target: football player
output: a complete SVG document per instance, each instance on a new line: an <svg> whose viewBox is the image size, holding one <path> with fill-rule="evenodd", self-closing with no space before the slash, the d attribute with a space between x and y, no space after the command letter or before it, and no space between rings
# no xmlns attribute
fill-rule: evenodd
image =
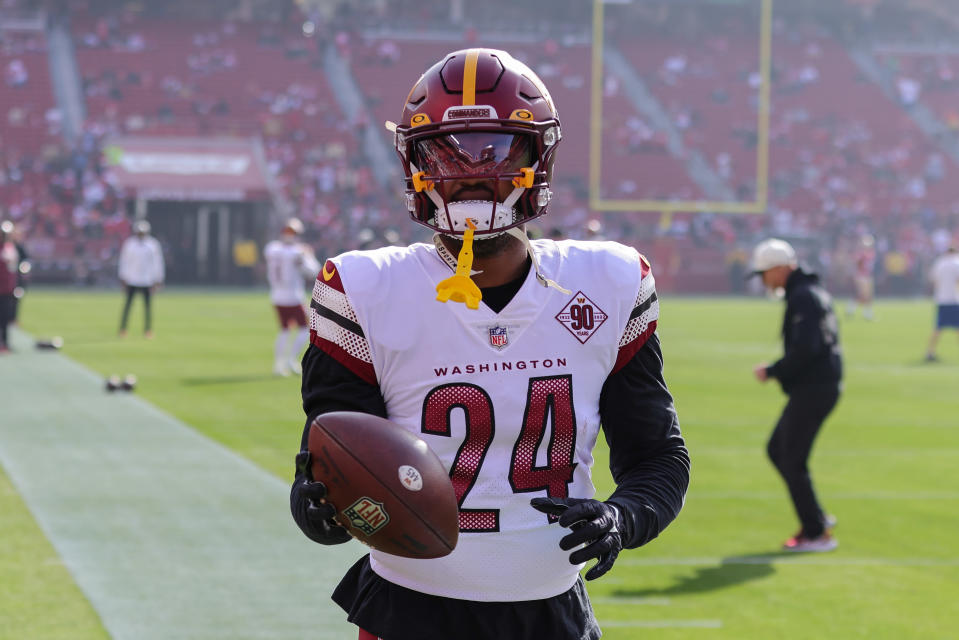
<svg viewBox="0 0 959 640"><path fill-rule="evenodd" d="M874 238L871 234L865 234L860 239L854 255L855 267L854 283L856 292L854 301L850 302L847 308L847 315L851 317L855 316L857 309L862 308L863 318L867 320L874 320L873 306L874 288L875 290L874 277L876 258L876 254Z"/></svg>
<svg viewBox="0 0 959 640"><path fill-rule="evenodd" d="M320 268L311 248L299 241L303 228L301 221L292 217L284 225L280 238L267 244L264 251L271 300L276 310L280 327L274 346L274 374L285 377L291 374L300 374L300 356L308 338L308 325L303 301L307 282L317 277ZM296 332L291 342L290 335L294 328Z"/></svg>
<svg viewBox="0 0 959 640"><path fill-rule="evenodd" d="M325 503L326 487L310 478L307 439L310 421L320 413L338 410L364 411L388 418L426 440L450 472L460 509L458 546L448 557L427 560L405 559L373 550L350 569L332 595L364 637L403 640L496 638L570 640L595 639L601 635L579 572L589 560L597 560L584 575L588 581L609 572L621 549L638 547L658 536L680 511L688 484L689 459L663 373L663 358L656 332L659 304L649 262L633 249L613 242L528 240L523 225L547 212L556 149L563 133L549 92L534 72L502 50L472 49L453 52L427 70L408 93L400 124L387 123L405 173L407 211L415 221L434 230L433 243L345 253L326 262L313 290L310 346L304 358L302 394L307 418L290 501L294 519L307 536L323 545L349 541L350 533L333 519L337 505ZM595 499L591 477L592 451L602 427L617 488L606 500Z"/></svg>

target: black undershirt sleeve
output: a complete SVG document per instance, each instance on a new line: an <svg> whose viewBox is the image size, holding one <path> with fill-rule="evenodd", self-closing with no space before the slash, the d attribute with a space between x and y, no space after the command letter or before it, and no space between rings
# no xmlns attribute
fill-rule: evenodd
<svg viewBox="0 0 959 640"><path fill-rule="evenodd" d="M626 522L625 546L630 549L645 544L660 534L681 510L689 482L690 460L681 432L673 400L663 377L663 358L658 337L654 333L630 361L606 380L600 397L600 410L604 433L610 450L610 469L617 487L608 500L621 508Z"/></svg>
<svg viewBox="0 0 959 640"><path fill-rule="evenodd" d="M301 440L300 450L306 452L310 426L315 416L332 411L352 411L368 413L385 418L387 413L384 401L378 387L365 381L316 346L310 344L302 360L302 390L303 408L307 417ZM309 503L308 499L302 496L300 489L307 479L302 473L296 471L290 494L290 507L294 520L308 538L317 542L329 544L311 524L306 514Z"/></svg>
<svg viewBox="0 0 959 640"><path fill-rule="evenodd" d="M314 418L321 414L333 411L350 411L367 413L386 418L387 414L386 407L378 386L367 382L322 350L311 344L303 357L301 390L303 409L307 417L300 450L306 450L309 427Z"/></svg>

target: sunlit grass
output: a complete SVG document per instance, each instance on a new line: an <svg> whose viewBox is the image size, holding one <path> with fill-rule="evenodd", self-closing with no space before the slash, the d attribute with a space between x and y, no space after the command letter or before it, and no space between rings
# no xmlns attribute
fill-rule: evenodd
<svg viewBox="0 0 959 640"><path fill-rule="evenodd" d="M608 622L605 638L634 638L948 638L959 623L956 536L959 531L959 413L959 341L944 335L941 351L944 363L927 365L920 362L931 321L931 305L919 302L880 302L877 322L841 319L847 372L843 398L821 433L811 464L825 506L839 517L840 548L836 553L798 559L779 556L778 545L798 527L784 488L764 456L764 444L785 400L774 384L761 385L752 378L752 365L778 357L781 304L761 299L665 299L660 324L666 371L693 460L692 482L685 509L676 523L645 549L624 552L612 573L589 586L600 620ZM119 293L33 290L23 306L22 327L36 336L64 336L64 353L102 375L136 373L139 395L280 477L289 478L303 423L297 380L271 376L275 319L265 291L245 293L162 291L155 301L155 340L148 341L137 333L139 318L135 313L127 339L115 336L121 301ZM0 638L67 637L81 639L104 637L97 625L80 624L68 635L34 633L30 615L7 616L23 602L37 600L36 612L52 608L33 596L49 587L71 616L89 622L92 613L64 570L51 561L51 551L7 484L0 484L5 547L0 553ZM611 490L602 447L597 451L597 483L603 496ZM32 575L28 567L47 567ZM6 513L16 513L12 527Z"/></svg>

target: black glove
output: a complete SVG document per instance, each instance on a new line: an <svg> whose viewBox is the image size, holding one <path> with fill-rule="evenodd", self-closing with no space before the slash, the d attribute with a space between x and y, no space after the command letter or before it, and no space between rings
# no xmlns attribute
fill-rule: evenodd
<svg viewBox="0 0 959 640"><path fill-rule="evenodd" d="M322 482L314 481L310 472L311 464L311 457L309 451L301 451L295 458L297 471L303 476L303 481L298 490L299 495L306 501L305 515L306 525L309 529L307 535L313 540L322 544L331 545L340 544L348 541L353 538L348 531L333 520L337 512L336 508L330 503L321 501L327 496L327 487Z"/></svg>
<svg viewBox="0 0 959 640"><path fill-rule="evenodd" d="M572 553L569 558L571 564L581 564L595 557L599 562L587 571L585 578L591 580L601 577L612 567L623 545L623 533L625 529L625 522L619 506L593 499L569 498L533 498L530 505L539 511L552 516L558 516L560 526L571 528L571 533L561 539L559 545L562 550L567 551L585 543L585 547Z"/></svg>

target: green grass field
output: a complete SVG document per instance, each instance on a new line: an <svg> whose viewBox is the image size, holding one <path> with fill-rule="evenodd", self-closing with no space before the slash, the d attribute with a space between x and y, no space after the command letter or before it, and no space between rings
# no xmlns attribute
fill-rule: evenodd
<svg viewBox="0 0 959 640"><path fill-rule="evenodd" d="M781 305L767 300L673 299L667 295L662 302L660 329L670 384L693 461L692 481L684 512L660 539L639 550L623 553L612 572L589 587L607 638L811 639L816 638L956 638L959 625L959 550L959 339L943 335L940 364L920 362L931 323L932 306L924 302L882 302L876 307L879 321L841 320L847 368L845 395L819 437L812 467L824 505L839 518L840 550L826 555L784 556L776 550L797 527L783 485L764 456L765 441L785 399L774 385L761 386L752 377L752 365L777 356ZM129 338L115 337L121 297L117 292L47 291L31 290L20 315L22 328L37 337L62 335L65 354L101 375L136 373L140 396L279 477L289 477L302 426L298 381L270 376L275 318L264 292L239 293L163 291L155 303L155 340L145 341L136 330L141 319L134 313ZM108 636L5 475L0 477L0 638L84 640ZM602 497L611 490L603 449L597 452L597 482Z"/></svg>

